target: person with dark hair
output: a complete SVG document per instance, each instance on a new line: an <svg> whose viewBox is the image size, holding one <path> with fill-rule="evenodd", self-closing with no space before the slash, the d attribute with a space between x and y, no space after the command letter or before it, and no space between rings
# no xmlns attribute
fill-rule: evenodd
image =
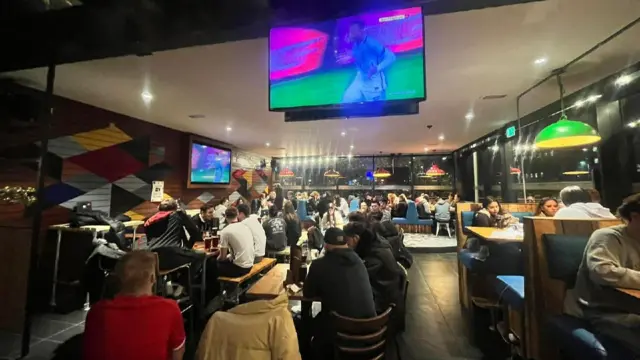
<svg viewBox="0 0 640 360"><path fill-rule="evenodd" d="M625 199L617 211L625 224L595 230L587 243L571 296L566 296L565 311L572 315L586 318L597 332L616 340L630 349L636 356L640 357L640 342L638 342L640 331L640 308L636 299L617 290L619 288L640 290L640 194L635 194Z"/></svg>
<svg viewBox="0 0 640 360"><path fill-rule="evenodd" d="M367 220L367 215L359 211L354 211L348 214L348 221L351 222L366 222Z"/></svg>
<svg viewBox="0 0 640 360"><path fill-rule="evenodd" d="M317 205L318 217L318 219L322 219L329 209L329 207L332 202L330 194L327 192L328 193L324 193L322 197L319 201Z"/></svg>
<svg viewBox="0 0 640 360"><path fill-rule="evenodd" d="M286 223L286 235L288 244L292 249L297 246L298 241L301 237L302 229L301 222L297 215L296 211L291 203L285 203L283 211L284 215L284 219Z"/></svg>
<svg viewBox="0 0 640 360"><path fill-rule="evenodd" d="M200 213L193 216L191 219L198 228L201 233L203 232L217 230L219 227L219 219L214 216L214 209L213 205L205 204L200 209Z"/></svg>
<svg viewBox="0 0 640 360"><path fill-rule="evenodd" d="M483 208L475 213L473 220L473 226L484 227L489 227L504 228L510 225L518 223L520 221L507 212L503 210L499 202L491 197L486 197L482 202Z"/></svg>
<svg viewBox="0 0 640 360"><path fill-rule="evenodd" d="M344 226L344 233L350 248L352 248L363 260L368 273L372 289L377 312L380 313L384 311L392 304L401 305L403 294L402 292L405 279L405 273L396 261L389 243L368 227L366 223L360 222L351 222Z"/></svg>
<svg viewBox="0 0 640 360"><path fill-rule="evenodd" d="M383 220L383 214L379 211L371 212L368 217L370 225L374 232L379 235L387 241L391 247L395 259L399 263L406 269L408 269L412 266L413 258L411 254L404 245L403 241L404 237L403 233L399 232L392 222L388 220Z"/></svg>
<svg viewBox="0 0 640 360"><path fill-rule="evenodd" d="M380 221L391 221L392 217L392 212L388 204L388 200L387 199L383 197L378 201L380 210L382 213L382 220Z"/></svg>
<svg viewBox="0 0 640 360"><path fill-rule="evenodd" d="M182 360L184 354L186 339L181 311L176 301L153 295L156 281L156 256L151 252L143 250L136 250L125 255L116 265L116 273L122 289L113 300L102 300L92 306L87 315L83 339L83 358L93 360L154 359ZM140 341L140 336L144 336L144 341Z"/></svg>
<svg viewBox="0 0 640 360"><path fill-rule="evenodd" d="M394 217L406 218L406 216L408 209L408 201L405 195L401 193L398 197L398 202L392 215Z"/></svg>
<svg viewBox="0 0 640 360"><path fill-rule="evenodd" d="M225 210L225 217L228 225L220 232L220 253L218 257L218 270L220 276L231 277L239 277L249 273L254 263L254 248L253 237L250 229L246 226L238 221L238 210L232 207Z"/></svg>
<svg viewBox="0 0 640 360"><path fill-rule="evenodd" d="M544 197L539 203L533 216L542 217L554 217L558 210L558 203L556 199L548 197Z"/></svg>
<svg viewBox="0 0 640 360"><path fill-rule="evenodd" d="M371 318L376 316L373 294L365 266L360 258L348 245L344 232L337 228L329 228L325 233L325 255L313 261L303 286L303 295L307 299L319 298L322 304L321 311L315 318L313 343L313 347L318 359L333 359L333 341L336 331L332 329L331 312L335 311L342 316L359 319Z"/></svg>
<svg viewBox="0 0 640 360"><path fill-rule="evenodd" d="M269 218L263 222L263 227L266 237L266 249L273 252L283 251L287 246L286 227L286 223L284 219L278 216L278 208L273 204L269 209Z"/></svg>
<svg viewBox="0 0 640 360"><path fill-rule="evenodd" d="M321 228L325 230L331 227L338 227L342 226L344 222L342 217L340 213L336 208L335 204L330 202L328 210L321 219Z"/></svg>
<svg viewBox="0 0 640 360"><path fill-rule="evenodd" d="M254 247L254 262L259 263L263 258L265 254L266 238L266 234L260 222L258 215L250 213L249 205L243 204L237 207L238 213L238 221L249 228L252 235Z"/></svg>
<svg viewBox="0 0 640 360"><path fill-rule="evenodd" d="M604 207L598 203L592 202L592 198L589 192L577 186L570 186L563 188L560 192L560 199L565 206L557 211L556 215L554 217L565 219L587 219L592 218L615 219L615 216L611 213L609 209Z"/></svg>

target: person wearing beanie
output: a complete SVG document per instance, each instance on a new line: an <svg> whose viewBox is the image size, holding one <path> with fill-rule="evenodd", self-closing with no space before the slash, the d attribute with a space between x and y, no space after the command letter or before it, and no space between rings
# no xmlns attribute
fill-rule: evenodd
<svg viewBox="0 0 640 360"><path fill-rule="evenodd" d="M343 316L362 319L376 317L376 312L372 290L364 263L360 258L347 244L345 234L340 228L330 228L325 231L324 240L325 255L313 261L303 286L303 294L305 298L319 299L322 304L322 310L315 319L313 347L314 352L332 357L334 332L331 327L331 312L334 311Z"/></svg>

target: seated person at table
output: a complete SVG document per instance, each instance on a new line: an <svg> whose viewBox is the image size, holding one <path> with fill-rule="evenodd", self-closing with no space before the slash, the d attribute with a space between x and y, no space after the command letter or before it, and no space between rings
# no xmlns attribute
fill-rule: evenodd
<svg viewBox="0 0 640 360"><path fill-rule="evenodd" d="M533 216L542 217L554 217L558 210L558 201L552 198L546 197L539 202L535 212Z"/></svg>
<svg viewBox="0 0 640 360"><path fill-rule="evenodd" d="M392 218L391 210L388 204L388 200L384 198L383 198L379 200L379 206L380 210L383 214L382 221L390 221Z"/></svg>
<svg viewBox="0 0 640 360"><path fill-rule="evenodd" d="M402 290L405 279L404 278L405 274L396 261L391 248L388 242L380 237L364 223L360 222L352 222L344 226L344 233L348 244L360 257L363 261L367 270L373 293L377 313L383 313L392 302L397 305L401 304L403 295Z"/></svg>
<svg viewBox="0 0 640 360"><path fill-rule="evenodd" d="M451 206L447 199L440 198L435 205L435 217L436 221L441 222L449 222L451 219Z"/></svg>
<svg viewBox="0 0 640 360"><path fill-rule="evenodd" d="M301 360L301 356L299 352L298 339L292 316L288 308L289 301L286 293L282 292L279 296L271 300L259 300L239 305L227 311L218 311L210 318L200 339L196 357L199 360L254 359Z"/></svg>
<svg viewBox="0 0 640 360"><path fill-rule="evenodd" d="M391 221L382 221L383 216L381 212L379 211L369 213L369 223L374 231L388 242L391 247L395 260L399 263L406 269L410 268L413 262L413 258L411 254L404 245L403 240L404 234L398 231Z"/></svg>
<svg viewBox="0 0 640 360"><path fill-rule="evenodd" d="M592 218L615 219L615 216L611 213L609 209L604 207L598 203L592 202L591 195L585 190L577 186L568 186L561 190L560 195L560 199L565 206L557 211L554 217L565 219L588 219Z"/></svg>
<svg viewBox="0 0 640 360"><path fill-rule="evenodd" d="M220 253L218 257L218 270L219 276L233 278L243 276L250 272L254 262L254 247L253 238L250 228L238 221L238 210L232 207L225 210L225 218L228 225L220 232Z"/></svg>
<svg viewBox="0 0 640 360"><path fill-rule="evenodd" d="M156 267L154 254L148 251L136 250L125 255L116 265L116 272L121 284L121 290L113 300L103 300L94 305L88 313L84 329L83 359L96 360L121 360L126 359L149 360L182 360L185 348L185 334L182 315L176 301L153 295L153 288L156 281L155 276Z"/></svg>
<svg viewBox="0 0 640 360"><path fill-rule="evenodd" d="M344 222L341 215L339 211L336 210L334 203L330 203L327 211L324 215L321 221L321 225L322 229L327 229L331 227L335 227L342 226Z"/></svg>
<svg viewBox="0 0 640 360"><path fill-rule="evenodd" d="M520 221L507 212L503 210L499 202L490 197L486 197L482 202L483 208L474 214L473 226L482 227L486 227L505 228L510 225L518 223Z"/></svg>
<svg viewBox="0 0 640 360"><path fill-rule="evenodd" d="M287 247L286 227L286 223L284 219L278 215L278 209L273 204L269 209L269 218L262 224L266 235L266 250L273 252L278 252L283 250Z"/></svg>
<svg viewBox="0 0 640 360"><path fill-rule="evenodd" d="M219 227L219 219L214 216L214 206L206 204L200 208L200 213L193 216L191 219L198 228L201 233L209 231L217 230Z"/></svg>
<svg viewBox="0 0 640 360"><path fill-rule="evenodd" d="M398 197L398 202L396 206L395 207L395 212L393 213L393 217L406 218L407 211L408 209L408 205L406 196L404 194L400 194Z"/></svg>
<svg viewBox="0 0 640 360"><path fill-rule="evenodd" d="M238 221L249 228L252 235L254 247L254 263L259 263L263 258L265 254L266 240L266 235L265 231L260 223L258 215L250 213L249 205L243 204L237 207L238 213Z"/></svg>
<svg viewBox="0 0 640 360"><path fill-rule="evenodd" d="M354 212L349 213L348 217L348 221L351 222L367 222L367 218L366 214L363 213L358 211L354 211Z"/></svg>
<svg viewBox="0 0 640 360"><path fill-rule="evenodd" d="M341 315L349 317L362 319L371 318L376 316L373 293L364 263L356 253L348 247L344 232L337 228L328 228L325 234L325 256L313 261L303 286L303 296L310 299L315 298L320 300L322 304L322 311L315 317L313 331L314 335L313 347L318 359L332 358L333 350L332 344L335 333L332 329L331 311L335 311Z"/></svg>
<svg viewBox="0 0 640 360"><path fill-rule="evenodd" d="M618 214L623 219L624 224L597 230L592 234L585 249L582 261L577 274L575 288L566 295L565 312L575 316L586 318L596 331L618 341L633 351L635 355L640 356L640 301L616 289L621 288L640 290L640 193L626 198L618 210Z"/></svg>

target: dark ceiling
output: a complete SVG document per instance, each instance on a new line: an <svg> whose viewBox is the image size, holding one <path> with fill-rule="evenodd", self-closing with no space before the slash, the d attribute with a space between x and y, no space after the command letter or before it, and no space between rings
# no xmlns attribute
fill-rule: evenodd
<svg viewBox="0 0 640 360"><path fill-rule="evenodd" d="M427 15L447 13L530 2L538 0L352 0L346 9L344 0L106 0L2 0L0 7L0 40L3 55L0 59L0 72L45 66L53 60L58 64L134 54L148 55L155 51L263 37L267 36L270 25L276 23L318 20L375 8L422 6Z"/></svg>

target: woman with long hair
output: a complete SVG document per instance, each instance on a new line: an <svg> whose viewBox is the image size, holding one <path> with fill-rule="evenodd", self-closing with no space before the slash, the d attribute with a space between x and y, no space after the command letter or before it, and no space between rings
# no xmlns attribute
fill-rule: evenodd
<svg viewBox="0 0 640 360"><path fill-rule="evenodd" d="M284 205L283 212L286 225L286 233L288 245L292 247L297 246L298 241L301 235L301 223L291 202L286 202Z"/></svg>
<svg viewBox="0 0 640 360"><path fill-rule="evenodd" d="M544 217L554 217L558 209L558 202L555 198L545 197L539 202L535 212L533 216Z"/></svg>
<svg viewBox="0 0 640 360"><path fill-rule="evenodd" d="M486 197L482 202L483 208L476 213L473 220L473 226L484 227L506 228L508 226L519 222L519 220L504 210L498 201L491 197Z"/></svg>
<svg viewBox="0 0 640 360"><path fill-rule="evenodd" d="M339 211L337 211L335 203L330 203L328 210L323 216L321 222L321 229L325 230L331 227L337 227L343 225L343 219Z"/></svg>

